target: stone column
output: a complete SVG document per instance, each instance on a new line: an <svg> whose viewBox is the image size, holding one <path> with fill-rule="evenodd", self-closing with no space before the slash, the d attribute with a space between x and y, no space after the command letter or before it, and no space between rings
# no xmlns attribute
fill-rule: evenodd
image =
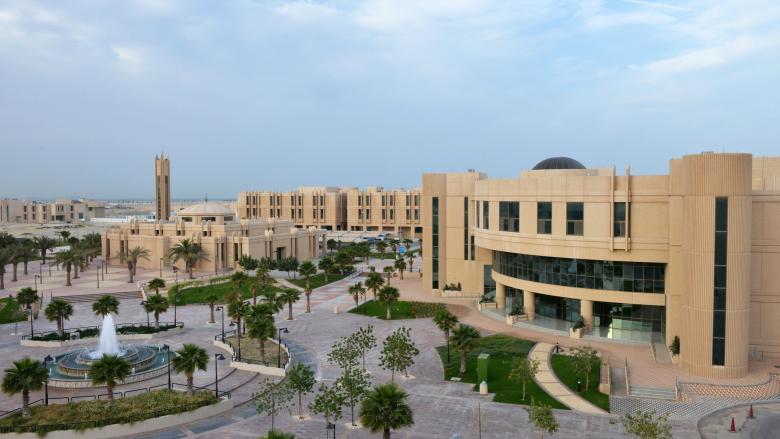
<svg viewBox="0 0 780 439"><path fill-rule="evenodd" d="M496 305L498 309L502 309L505 308L505 288L504 284L496 283L496 293L495 297Z"/></svg>
<svg viewBox="0 0 780 439"><path fill-rule="evenodd" d="M535 293L527 290L523 292L524 311L527 316L528 320L533 320L535 316Z"/></svg>
<svg viewBox="0 0 780 439"><path fill-rule="evenodd" d="M593 301L589 300L582 299L580 302L580 314L584 321L586 327L589 331L593 329Z"/></svg>

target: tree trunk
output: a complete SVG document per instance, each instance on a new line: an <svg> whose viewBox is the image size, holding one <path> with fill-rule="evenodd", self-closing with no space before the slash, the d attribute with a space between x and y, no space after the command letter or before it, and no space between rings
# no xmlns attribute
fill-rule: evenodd
<svg viewBox="0 0 780 439"><path fill-rule="evenodd" d="M191 396L193 393L193 376L192 374L188 374L187 377L187 394Z"/></svg>
<svg viewBox="0 0 780 439"><path fill-rule="evenodd" d="M215 323L214 308L214 303L210 303L209 305L210 309L210 319L208 323Z"/></svg>
<svg viewBox="0 0 780 439"><path fill-rule="evenodd" d="M293 303L292 302L288 302L288 316L287 320L293 320L293 312L292 307Z"/></svg>
<svg viewBox="0 0 780 439"><path fill-rule="evenodd" d="M43 262L43 264L46 264L46 249L41 249L41 255Z"/></svg>
<svg viewBox="0 0 780 439"><path fill-rule="evenodd" d="M253 305L254 305L258 304L256 303L257 295L256 296L257 288L255 287L252 288Z"/></svg>
<svg viewBox="0 0 780 439"><path fill-rule="evenodd" d="M384 428L383 433L383 439L390 439L391 437L391 433L389 428Z"/></svg>
<svg viewBox="0 0 780 439"><path fill-rule="evenodd" d="M79 277L79 268L78 264L74 264L73 266L74 270L74 274L73 278L76 279L80 278Z"/></svg>
<svg viewBox="0 0 780 439"><path fill-rule="evenodd" d="M71 275L71 270L70 266L66 266L66 287L68 287L72 286L71 282L71 278L70 273Z"/></svg>
<svg viewBox="0 0 780 439"><path fill-rule="evenodd" d="M22 417L26 418L30 416L29 399L29 391L25 389L25 390L22 391Z"/></svg>
<svg viewBox="0 0 780 439"><path fill-rule="evenodd" d="M190 264L189 267L189 277L190 279L194 279L193 268L193 264Z"/></svg>
<svg viewBox="0 0 780 439"><path fill-rule="evenodd" d="M1 290L5 289L4 284L4 273L3 273L1 274L0 275L0 290Z"/></svg>
<svg viewBox="0 0 780 439"><path fill-rule="evenodd" d="M299 419L303 419L302 406L302 392L298 392L298 401L299 415Z"/></svg>
<svg viewBox="0 0 780 439"><path fill-rule="evenodd" d="M12 264L13 268L13 273L12 282L17 282L17 271L18 263L14 263Z"/></svg>
<svg viewBox="0 0 780 439"><path fill-rule="evenodd" d="M589 387L589 370L586 371L586 377L585 375L586 380L586 384L585 389L587 391Z"/></svg>
<svg viewBox="0 0 780 439"><path fill-rule="evenodd" d="M310 307L310 293L307 292L306 295L306 313L310 313L311 312Z"/></svg>
<svg viewBox="0 0 780 439"><path fill-rule="evenodd" d="M404 279L403 274L403 270L399 270L400 276L400 280L403 280Z"/></svg>
<svg viewBox="0 0 780 439"><path fill-rule="evenodd" d="M108 394L109 404L113 405L114 403L114 397L113 393L114 389L114 385L112 384L108 384L107 387Z"/></svg>
<svg viewBox="0 0 780 439"><path fill-rule="evenodd" d="M391 369L391 383L394 383L394 379L395 369Z"/></svg>
<svg viewBox="0 0 780 439"><path fill-rule="evenodd" d="M23 263L23 269L24 275L28 275L28 261L26 258Z"/></svg>
<svg viewBox="0 0 780 439"><path fill-rule="evenodd" d="M133 278L134 274L133 265L132 263L128 262L127 269L128 267L129 275L129 283L133 283Z"/></svg>
<svg viewBox="0 0 780 439"><path fill-rule="evenodd" d="M526 394L526 381L527 380L523 379L522 390L522 399L525 400Z"/></svg>
<svg viewBox="0 0 780 439"><path fill-rule="evenodd" d="M466 370L466 356L465 352L460 352L460 367L459 371L460 375L461 375L465 374Z"/></svg>
<svg viewBox="0 0 780 439"><path fill-rule="evenodd" d="M154 313L155 317L155 326L158 330L159 328L159 313L157 312Z"/></svg>
<svg viewBox="0 0 780 439"><path fill-rule="evenodd" d="M259 340L260 344L260 354L261 364L262 362L265 366L265 357L266 359L265 352L265 339L260 338L262 339Z"/></svg>
<svg viewBox="0 0 780 439"><path fill-rule="evenodd" d="M389 303L386 308L386 320L391 320L391 306Z"/></svg>

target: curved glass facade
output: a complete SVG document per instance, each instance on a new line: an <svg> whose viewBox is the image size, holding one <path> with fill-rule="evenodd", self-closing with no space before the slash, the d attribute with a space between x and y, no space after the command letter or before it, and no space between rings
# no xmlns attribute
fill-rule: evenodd
<svg viewBox="0 0 780 439"><path fill-rule="evenodd" d="M507 276L529 281L571 287L630 292L653 293L664 294L664 288L665 263L644 263L617 261L605 261L539 256L493 251L493 270Z"/></svg>

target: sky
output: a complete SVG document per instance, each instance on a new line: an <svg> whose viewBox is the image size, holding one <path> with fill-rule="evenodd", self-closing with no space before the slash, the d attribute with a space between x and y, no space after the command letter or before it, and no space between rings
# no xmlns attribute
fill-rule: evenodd
<svg viewBox="0 0 780 439"><path fill-rule="evenodd" d="M780 155L780 1L774 0L359 0L136 0L70 1L0 0L0 197L153 198L153 156L162 152L171 157L173 198L233 197L241 190L290 190L300 185L418 187L425 172L458 172L473 168L495 177L512 177L548 156L570 156L590 167L616 166L621 173L629 164L633 174L666 174L669 158L708 150L750 152L756 155Z"/></svg>

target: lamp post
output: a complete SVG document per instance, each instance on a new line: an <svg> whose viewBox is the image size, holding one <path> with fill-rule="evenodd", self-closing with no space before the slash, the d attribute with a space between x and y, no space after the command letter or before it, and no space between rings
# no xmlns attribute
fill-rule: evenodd
<svg viewBox="0 0 780 439"><path fill-rule="evenodd" d="M40 275L39 274L35 274L34 277L34 288L37 292L38 279L40 278ZM41 278L41 284L43 283Z"/></svg>
<svg viewBox="0 0 780 439"><path fill-rule="evenodd" d="M96 281L97 287L99 290L100 286L100 271L96 271Z"/></svg>
<svg viewBox="0 0 780 439"><path fill-rule="evenodd" d="M277 366L277 368L281 368L281 334L282 332L287 333L290 331L286 328L278 328L277 344L278 344Z"/></svg>
<svg viewBox="0 0 780 439"><path fill-rule="evenodd" d="M43 381L44 387L44 403L47 407L49 404L48 383L48 377L47 379ZM54 360L52 356L51 355L47 355L44 359L44 364L48 369L48 364Z"/></svg>
<svg viewBox="0 0 780 439"><path fill-rule="evenodd" d="M105 261L104 261L102 262L101 263L101 280L105 281L106 263Z"/></svg>
<svg viewBox="0 0 780 439"><path fill-rule="evenodd" d="M163 258L160 258L159 261L159 274L160 278L162 278L162 274Z"/></svg>
<svg viewBox="0 0 780 439"><path fill-rule="evenodd" d="M30 304L28 304L27 307L27 312L30 318L30 337L32 337L34 332L33 325L33 313L32 308Z"/></svg>
<svg viewBox="0 0 780 439"><path fill-rule="evenodd" d="M176 327L177 323L177 303L178 293L178 289L176 289L173 295L174 309L174 328Z"/></svg>
<svg viewBox="0 0 780 439"><path fill-rule="evenodd" d="M336 439L336 427L335 423L332 423L328 421L326 425L326 438L329 439L331 438Z"/></svg>
<svg viewBox="0 0 780 439"><path fill-rule="evenodd" d="M219 399L218 379L219 381L218 372L218 361L223 360L226 358L220 353L215 353L215 397Z"/></svg>
<svg viewBox="0 0 780 439"><path fill-rule="evenodd" d="M163 344L163 349L167 351L167 368L168 390L172 390L171 376L170 361L171 355L170 350L170 346L166 344Z"/></svg>
<svg viewBox="0 0 780 439"><path fill-rule="evenodd" d="M221 312L221 339L224 344L225 338L224 317L224 307L220 305L215 309Z"/></svg>

